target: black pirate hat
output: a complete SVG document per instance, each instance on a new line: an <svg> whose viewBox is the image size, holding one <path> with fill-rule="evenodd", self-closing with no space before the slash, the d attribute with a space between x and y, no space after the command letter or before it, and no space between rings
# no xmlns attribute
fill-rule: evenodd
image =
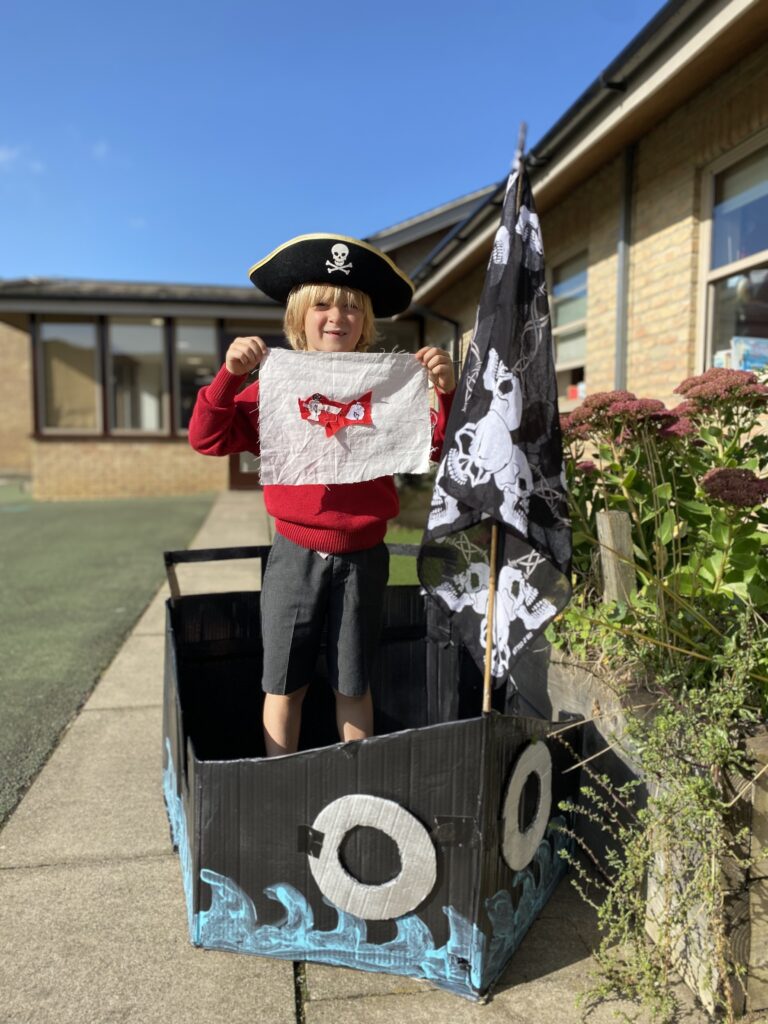
<svg viewBox="0 0 768 1024"><path fill-rule="evenodd" d="M342 235L320 233L298 236L281 245L248 270L251 282L268 296L284 304L291 290L299 284L324 283L352 288L366 293L371 299L374 315L378 317L388 317L405 310L410 304L414 289L413 283L388 256L368 243Z"/></svg>

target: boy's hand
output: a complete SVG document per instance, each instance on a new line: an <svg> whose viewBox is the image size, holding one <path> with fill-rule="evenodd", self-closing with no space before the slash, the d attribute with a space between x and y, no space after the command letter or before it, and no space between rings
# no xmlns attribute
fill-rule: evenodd
<svg viewBox="0 0 768 1024"><path fill-rule="evenodd" d="M258 336L236 337L227 350L225 358L225 366L230 373L237 376L242 376L253 371L268 353L268 348L265 342Z"/></svg>
<svg viewBox="0 0 768 1024"><path fill-rule="evenodd" d="M448 353L438 347L424 347L415 353L415 357L427 368L431 382L442 392L452 392L455 388L455 375L452 361Z"/></svg>

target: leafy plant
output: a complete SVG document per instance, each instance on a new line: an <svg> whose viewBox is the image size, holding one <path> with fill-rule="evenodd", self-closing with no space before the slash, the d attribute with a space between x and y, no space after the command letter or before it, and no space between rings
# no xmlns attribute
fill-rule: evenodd
<svg viewBox="0 0 768 1024"><path fill-rule="evenodd" d="M620 687L627 712L623 743L640 766L648 798L638 798L643 787L612 795L606 779L596 788L594 775L583 790L578 812L604 821L610 837L603 858L592 857L603 893L598 912L603 938L597 957L602 976L591 994L604 996L610 991L638 998L652 1009L655 1020L673 1020L674 1004L667 985L669 973L695 934L700 977L729 1021L733 1019L732 982L743 968L733 962L729 946L723 863L747 866L743 831L734 823L735 781L750 776L745 740L768 714L768 439L759 426L768 404L768 387L753 373L716 368L686 380L676 389L684 401L671 411L658 401L619 391L592 395L562 422L571 453L567 466L574 534L574 598L569 608L548 630L552 643L571 659L588 664ZM625 602L603 603L597 521L602 510L626 512L631 526L632 549L618 555L634 567L635 589ZM576 876L584 890L584 869L580 861ZM648 924L656 942L650 947L645 937ZM634 708L642 685L642 710Z"/></svg>

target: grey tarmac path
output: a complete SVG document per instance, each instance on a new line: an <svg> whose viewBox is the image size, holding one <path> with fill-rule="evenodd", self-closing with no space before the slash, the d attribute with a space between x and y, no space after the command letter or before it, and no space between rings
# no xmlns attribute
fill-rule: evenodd
<svg viewBox="0 0 768 1024"><path fill-rule="evenodd" d="M582 1020L574 1002L589 970L595 934L594 917L566 883L562 884L524 941L487 1005L473 1004L421 982L400 977L290 962L195 949L189 942L178 858L172 851L161 792L161 731L165 587L148 607L81 712L0 835L0 1024L319 1024L339 1024L502 1021L514 1024L550 1019L565 1024ZM223 492L190 547L198 548L269 544L273 532L259 492ZM246 561L180 567L181 593L239 590L259 585L257 563ZM685 992L684 1024L706 1022ZM617 1005L601 1007L589 1017L591 1024L608 1024Z"/></svg>

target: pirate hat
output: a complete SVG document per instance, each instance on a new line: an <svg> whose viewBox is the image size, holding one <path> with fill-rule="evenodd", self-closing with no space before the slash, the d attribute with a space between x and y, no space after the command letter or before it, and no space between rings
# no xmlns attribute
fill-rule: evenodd
<svg viewBox="0 0 768 1024"><path fill-rule="evenodd" d="M347 287L364 292L370 297L375 317L389 317L408 308L415 286L389 257L368 243L342 235L319 233L299 236L288 241L250 268L249 275L251 282L268 296L283 304L294 287L301 284L322 283Z"/></svg>

